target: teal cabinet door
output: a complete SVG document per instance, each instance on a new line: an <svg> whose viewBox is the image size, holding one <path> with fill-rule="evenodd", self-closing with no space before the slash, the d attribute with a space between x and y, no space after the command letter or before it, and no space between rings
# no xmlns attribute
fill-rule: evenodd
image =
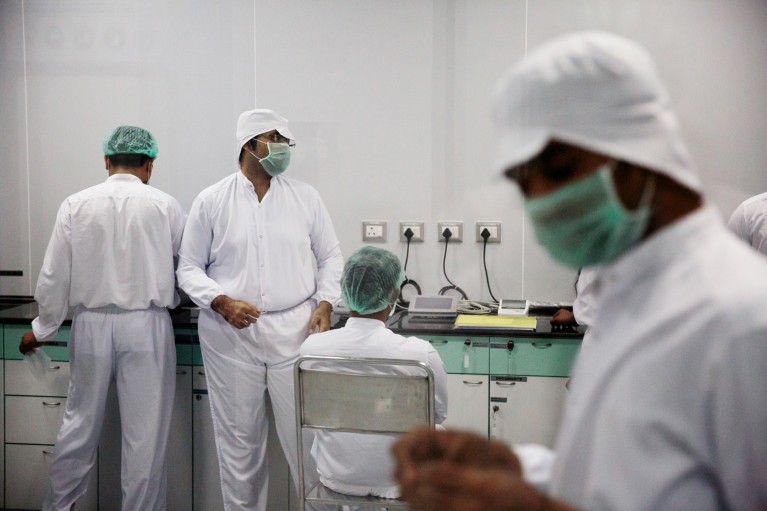
<svg viewBox="0 0 767 511"><path fill-rule="evenodd" d="M513 375L565 377L569 375L580 346L580 340L548 338L493 338L490 343L490 375Z"/></svg>
<svg viewBox="0 0 767 511"><path fill-rule="evenodd" d="M443 336L423 336L422 339L429 341L437 351L445 364L447 372L453 374L488 374L489 366L489 339L485 337Z"/></svg>
<svg viewBox="0 0 767 511"><path fill-rule="evenodd" d="M3 324L4 336L3 337L4 351L4 358L7 360L22 360L23 358L18 348L23 334L31 329L31 325ZM70 337L71 326L62 326L54 338L50 342L52 344L42 348L53 361L61 361L65 362L69 360L68 344Z"/></svg>

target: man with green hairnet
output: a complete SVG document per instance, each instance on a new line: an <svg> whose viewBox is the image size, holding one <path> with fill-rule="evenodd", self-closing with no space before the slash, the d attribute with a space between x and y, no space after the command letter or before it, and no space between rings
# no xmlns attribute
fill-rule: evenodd
<svg viewBox="0 0 767 511"><path fill-rule="evenodd" d="M401 336L386 328L385 322L394 306L404 274L399 259L389 251L373 247L365 247L354 253L345 264L341 280L341 294L351 316L344 327L310 336L301 347L301 356L335 356L414 360L427 363L434 373L435 393L435 423L441 424L447 417L447 379L445 366L436 350L426 341L418 338ZM392 476L394 466L389 449L395 440L394 436L317 431L311 452L316 462L321 483L338 492L355 495L369 495L391 498L400 497L400 491ZM396 372L405 368L376 369L376 371Z"/></svg>
<svg viewBox="0 0 767 511"><path fill-rule="evenodd" d="M174 266L187 214L172 196L147 185L158 150L156 141L149 131L133 126L119 126L103 140L104 162L109 175L105 182L71 195L61 205L38 279L35 297L40 314L32 323L32 330L23 335L19 351L27 354L55 336L71 305L76 308L72 323L70 349L70 379L67 402L50 469L50 483L42 509L46 511L70 510L87 489L87 476L93 466L104 417L105 404L110 380L116 381L122 425L122 510L164 510L166 506L166 452L175 387L175 346L169 310L180 302L175 287Z"/></svg>

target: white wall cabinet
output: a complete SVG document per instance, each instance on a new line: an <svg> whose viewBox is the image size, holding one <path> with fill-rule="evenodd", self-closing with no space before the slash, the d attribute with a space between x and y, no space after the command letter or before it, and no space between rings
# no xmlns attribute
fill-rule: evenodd
<svg viewBox="0 0 767 511"><path fill-rule="evenodd" d="M223 500L220 483L220 477L210 405L204 368L198 366L193 368L193 449L194 453L193 468L193 510L198 511L223 511ZM269 488L267 510L297 510L297 500L295 496L295 488L291 480L289 468L277 436L273 416L270 410L269 417L269 438L267 447L269 462Z"/></svg>
<svg viewBox="0 0 767 511"><path fill-rule="evenodd" d="M485 375L465 374L448 374L447 380L448 386L448 416L443 425L448 428L462 429L473 431L481 435L488 435L488 383L489 377Z"/></svg>
<svg viewBox="0 0 767 511"><path fill-rule="evenodd" d="M220 483L220 476L211 413L204 368L196 366L192 375L193 387L193 448L194 452L193 467L193 511L223 511L223 500Z"/></svg>
<svg viewBox="0 0 767 511"><path fill-rule="evenodd" d="M490 436L510 444L521 443L534 443L553 448L560 422L567 390L564 386L568 378L545 377L492 376L490 384L490 407L489 414Z"/></svg>
<svg viewBox="0 0 767 511"><path fill-rule="evenodd" d="M8 415L5 425L5 465L10 468L5 474L5 506L9 509L40 509L48 485L49 465L55 449L54 445L65 407L70 365L65 362L52 362L49 372L41 379L36 378L21 360L5 360L5 403ZM89 474L89 489L77 504L78 511L93 511L97 509L97 496L96 485L97 464Z"/></svg>
<svg viewBox="0 0 767 511"><path fill-rule="evenodd" d="M170 433L167 455L168 473L167 485L168 490L167 507L168 511L188 511L192 509L193 470L193 451L192 372L193 368L189 366L178 366L176 372L176 386L173 412L171 420Z"/></svg>
<svg viewBox="0 0 767 511"><path fill-rule="evenodd" d="M176 385L167 455L168 472L167 511L189 511L192 506L192 366L177 366L176 371ZM115 382L110 385L106 404L104 424L99 444L99 459L98 490L99 511L120 511L122 499L121 480L121 424Z"/></svg>

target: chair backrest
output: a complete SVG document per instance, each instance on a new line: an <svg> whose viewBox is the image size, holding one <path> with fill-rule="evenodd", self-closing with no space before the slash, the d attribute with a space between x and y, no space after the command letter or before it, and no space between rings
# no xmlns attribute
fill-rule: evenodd
<svg viewBox="0 0 767 511"><path fill-rule="evenodd" d="M308 356L299 358L295 365L296 417L298 427L342 431L384 434L403 433L419 425L434 425L434 377L430 367L426 363L409 360Z"/></svg>

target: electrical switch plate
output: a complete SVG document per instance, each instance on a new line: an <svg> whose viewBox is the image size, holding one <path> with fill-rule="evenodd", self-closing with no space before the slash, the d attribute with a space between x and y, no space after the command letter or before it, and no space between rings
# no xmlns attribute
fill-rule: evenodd
<svg viewBox="0 0 767 511"><path fill-rule="evenodd" d="M385 243L387 239L387 221L362 221L362 228L363 242Z"/></svg>
<svg viewBox="0 0 767 511"><path fill-rule="evenodd" d="M424 222L400 222L399 227L400 237L400 241L406 243L408 240L404 233L409 228L414 233L410 240L412 242L424 242Z"/></svg>
<svg viewBox="0 0 767 511"><path fill-rule="evenodd" d="M449 228L451 232L450 242L462 242L463 238L463 222L458 221L456 222L438 222L438 238L440 242L444 242L445 238L443 234L446 228Z"/></svg>
<svg viewBox="0 0 767 511"><path fill-rule="evenodd" d="M490 235L487 242L488 244L501 242L501 222L476 222L476 241L484 244L484 239L481 234L486 227Z"/></svg>

